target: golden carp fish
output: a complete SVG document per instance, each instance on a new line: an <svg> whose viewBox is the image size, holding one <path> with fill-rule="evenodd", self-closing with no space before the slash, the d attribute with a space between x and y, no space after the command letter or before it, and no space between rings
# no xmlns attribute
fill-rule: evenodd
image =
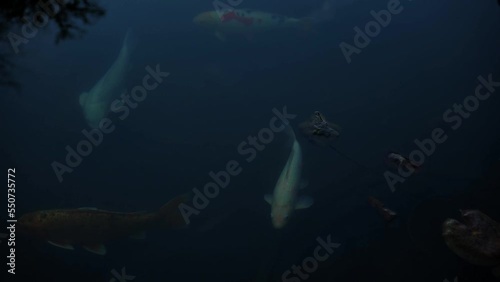
<svg viewBox="0 0 500 282"><path fill-rule="evenodd" d="M50 210L37 211L23 215L18 221L18 228L19 232L31 237L48 241L51 244L66 249L73 250L75 245L80 245L89 251L101 255L106 254L106 249L103 243L111 240L125 237L142 238L146 230L157 229L168 229L182 227L187 225L178 207L179 205L187 200L187 195L174 198L162 207L156 212L148 212L126 213L108 211L90 208Z"/></svg>

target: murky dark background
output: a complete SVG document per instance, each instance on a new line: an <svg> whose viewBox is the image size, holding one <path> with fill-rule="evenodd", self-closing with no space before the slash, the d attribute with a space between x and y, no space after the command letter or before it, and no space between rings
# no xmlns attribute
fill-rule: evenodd
<svg viewBox="0 0 500 282"><path fill-rule="evenodd" d="M106 243L108 254L100 257L79 247L69 251L18 235L16 276L9 281L113 281L112 269L136 276L133 281L254 281L282 281L282 273L312 255L319 237L342 245L308 277L308 281L421 281L495 281L488 267L474 266L457 257L446 246L441 236L441 223L448 217L459 218L458 209L475 208L500 221L500 142L499 87L456 131L441 118L445 111L474 93L479 77L492 75L494 81L500 81L500 6L494 1L402 1L403 9L348 65L338 45L342 42L353 44L354 26L364 27L372 18L369 11L386 9L388 1L336 1L330 18L313 27L312 32L278 32L255 37L251 41L237 37L223 42L191 22L198 13L213 9L211 1L98 1L106 14L85 26L85 35L53 43L59 28L52 23L21 47L21 54L13 54L6 38L2 46L13 65L8 72L20 87L1 87L1 168L16 167L16 215L43 209L90 207L122 212L153 211L175 196L211 181L207 173L221 171L229 160L238 160L243 170L185 229L149 232L145 240L124 239ZM87 128L78 100L80 92L89 90L113 63L128 28L133 31L138 43L132 56L133 66L127 80L128 89L140 83L149 64L171 73L123 122L114 116L116 128L60 183L50 164L64 161L67 145L74 147L83 137L81 130ZM303 175L310 185L298 193L315 198L313 207L296 212L285 230L276 230L271 226L270 207L262 197L272 191L290 150L286 134L280 134L249 164L237 150L238 144L268 125L274 108L283 109L298 116L291 123L295 127L317 110L342 127L342 135L334 145L342 155L329 148L318 147L299 137L303 153ZM421 171L398 185L393 194L383 178L386 152L396 151L406 155L417 148L413 140L429 138L433 129L441 127L449 137L426 160ZM244 1L238 8L250 8L299 18L307 16L322 6L322 1ZM367 202L369 195L379 199L400 215L396 221L388 225ZM3 32L19 32L19 25L13 24ZM2 258L7 255L4 239Z"/></svg>

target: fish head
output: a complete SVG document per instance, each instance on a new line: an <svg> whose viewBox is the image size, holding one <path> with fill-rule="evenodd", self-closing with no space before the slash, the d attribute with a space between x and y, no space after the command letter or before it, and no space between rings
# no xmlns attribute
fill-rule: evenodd
<svg viewBox="0 0 500 282"><path fill-rule="evenodd" d="M454 219L447 219L443 224L443 237L448 247L457 255L470 263L478 265L493 265L500 264L500 225L496 222L480 211L476 210L461 210L462 222Z"/></svg>
<svg viewBox="0 0 500 282"><path fill-rule="evenodd" d="M221 23L221 16L215 11L208 11L198 14L195 18L194 16L193 22L197 25L208 28L212 28L215 27Z"/></svg>
<svg viewBox="0 0 500 282"><path fill-rule="evenodd" d="M109 106L107 103L103 102L96 102L92 103L88 103L84 109L84 114L87 124L92 128L99 128L99 126L101 122L107 115L109 111Z"/></svg>
<svg viewBox="0 0 500 282"><path fill-rule="evenodd" d="M276 229L280 229L284 227L287 224L292 210L290 205L285 205L281 206L274 206L271 214L273 227Z"/></svg>

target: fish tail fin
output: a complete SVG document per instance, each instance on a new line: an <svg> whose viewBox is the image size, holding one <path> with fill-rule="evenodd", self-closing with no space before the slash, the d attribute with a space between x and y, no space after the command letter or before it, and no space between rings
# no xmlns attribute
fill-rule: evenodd
<svg viewBox="0 0 500 282"><path fill-rule="evenodd" d="M181 204L183 204L191 198L186 194L176 197L161 207L158 213L162 225L167 228L180 228L184 227L189 223L185 219L183 214L180 208Z"/></svg>
<svg viewBox="0 0 500 282"><path fill-rule="evenodd" d="M125 57L128 59L136 48L138 44L138 40L134 32L130 29L128 29L125 36L122 44L122 48L120 52L120 57Z"/></svg>
<svg viewBox="0 0 500 282"><path fill-rule="evenodd" d="M290 124L286 125L284 126L286 126L285 131L286 133L289 137L292 142L296 140L296 136L294 130Z"/></svg>
<svg viewBox="0 0 500 282"><path fill-rule="evenodd" d="M288 139L285 144L285 148L287 148L291 150L295 150L298 145L299 147L299 144L297 140L296 135L292 126L290 125L292 124L285 124L285 128L284 132L285 132L288 138Z"/></svg>

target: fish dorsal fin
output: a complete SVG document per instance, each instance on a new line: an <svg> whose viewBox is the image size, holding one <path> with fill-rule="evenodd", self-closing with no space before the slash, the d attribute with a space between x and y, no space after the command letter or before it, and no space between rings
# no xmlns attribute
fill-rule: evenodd
<svg viewBox="0 0 500 282"><path fill-rule="evenodd" d="M82 246L88 251L99 255L105 255L107 252L106 247L102 244L94 244L92 245L86 245Z"/></svg>
<svg viewBox="0 0 500 282"><path fill-rule="evenodd" d="M304 209L308 208L313 205L314 201L311 197L307 197L303 196L298 199L295 206L295 209Z"/></svg>
<svg viewBox="0 0 500 282"><path fill-rule="evenodd" d="M264 196L264 200L269 204L272 205L273 201L273 196L269 194L267 194Z"/></svg>
<svg viewBox="0 0 500 282"><path fill-rule="evenodd" d="M133 239L141 240L146 238L146 234L143 230L143 232L140 232L136 234L133 234L129 237Z"/></svg>
<svg viewBox="0 0 500 282"><path fill-rule="evenodd" d="M74 250L74 247L70 244L66 242L58 242L48 241L48 243L57 247L63 248L69 250Z"/></svg>
<svg viewBox="0 0 500 282"><path fill-rule="evenodd" d="M78 210L96 210L94 211L99 210L95 207L80 207L82 208L78 208Z"/></svg>
<svg viewBox="0 0 500 282"><path fill-rule="evenodd" d="M88 95L88 92L83 92L79 97L79 102L82 107L85 103Z"/></svg>

